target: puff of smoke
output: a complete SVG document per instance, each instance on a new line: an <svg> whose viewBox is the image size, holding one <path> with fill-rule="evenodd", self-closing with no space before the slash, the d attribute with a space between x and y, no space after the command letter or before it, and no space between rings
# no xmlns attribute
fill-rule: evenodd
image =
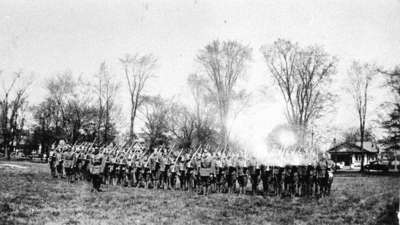
<svg viewBox="0 0 400 225"><path fill-rule="evenodd" d="M240 145L241 148L247 157L255 157L258 162L267 165L273 166L296 165L304 165L312 163L316 160L312 150L307 147L294 146L296 141L295 138L295 132L289 130L277 135L282 142L282 147L268 147L267 140L269 133L273 132L274 128L286 121L283 113L277 105L274 106L259 104L248 108L236 116L230 116L227 123L230 133L230 138Z"/></svg>

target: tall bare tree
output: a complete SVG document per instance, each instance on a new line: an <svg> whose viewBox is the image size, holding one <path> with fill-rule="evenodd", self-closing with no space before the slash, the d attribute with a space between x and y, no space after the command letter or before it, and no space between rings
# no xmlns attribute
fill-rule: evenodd
<svg viewBox="0 0 400 225"><path fill-rule="evenodd" d="M48 96L41 106L37 108L38 111L36 117L40 121L43 113L50 114L52 119L50 126L47 126L50 130L56 142L57 141L63 139L71 143L75 143L77 141L82 141L83 138L88 141L93 141L97 129L92 127L97 126L98 113L93 104L93 95L86 90L90 87L82 78L75 79L71 72L67 71L68 72L61 73L53 77L47 81ZM84 136L81 132L86 133ZM90 135L88 133L90 129Z"/></svg>
<svg viewBox="0 0 400 225"><path fill-rule="evenodd" d="M211 94L207 90L207 80L197 74L191 74L187 81L191 91L191 93L195 103L193 112L195 129L194 132L194 139L195 145L203 145L207 144L216 142L215 131L215 118L216 120L215 111L215 107L213 104L209 104L213 97L209 95Z"/></svg>
<svg viewBox="0 0 400 225"><path fill-rule="evenodd" d="M305 137L308 127L313 121L321 116L323 111L332 100L332 95L325 89L326 84L330 82L330 78L336 71L336 58L329 55L321 48L313 46L301 48L298 45L286 40L279 39L269 46L265 46L261 49L267 64L268 68L278 87L286 104L286 116L289 124L297 129L301 138L301 145L306 143Z"/></svg>
<svg viewBox="0 0 400 225"><path fill-rule="evenodd" d="M242 92L237 89L238 80L245 75L246 69L251 58L251 49L248 47L236 41L225 41L221 42L216 39L204 47L200 51L196 58L198 63L202 66L203 71L207 80L207 90L213 99L215 104L217 107L221 129L222 143L225 150L228 144L229 134L227 120L233 106L233 101L240 99L244 95L238 94Z"/></svg>
<svg viewBox="0 0 400 225"><path fill-rule="evenodd" d="M130 97L131 106L130 115L130 126L129 137L131 141L135 138L135 134L134 129L135 121L139 107L142 105L144 99L143 92L146 84L149 79L154 76L154 70L156 66L157 60L154 56L150 54L141 56L137 54L133 56L127 54L125 57L120 59L121 64L122 63L124 71L124 75L126 79L128 85Z"/></svg>
<svg viewBox="0 0 400 225"><path fill-rule="evenodd" d="M369 89L371 81L373 77L377 72L376 67L370 64L361 64L360 62L354 61L351 66L348 72L348 76L350 81L350 87L347 89L352 96L357 114L359 122L360 146L363 150L366 128L367 108L369 100ZM362 157L361 164L361 172L365 171L364 170L364 157Z"/></svg>
<svg viewBox="0 0 400 225"><path fill-rule="evenodd" d="M20 142L25 120L24 113L25 107L27 103L26 98L26 93L27 89L31 83L29 79L22 79L27 77L20 72L18 72L13 74L10 82L2 81L2 88L4 92L0 98L0 108L1 110L0 115L1 135L3 140L2 147L4 150L6 156L9 160L11 151L13 151L15 146ZM6 76L2 77L1 70L0 72L0 77L5 78Z"/></svg>
<svg viewBox="0 0 400 225"><path fill-rule="evenodd" d="M57 116L56 117L56 128L63 128L67 125L68 120L65 108L68 102L72 97L73 93L74 93L78 83L76 81L72 75L72 71L65 71L65 72L58 74L47 81L47 88L49 96L55 104Z"/></svg>
<svg viewBox="0 0 400 225"><path fill-rule="evenodd" d="M96 85L98 102L98 111L97 134L97 140L106 143L110 142L111 117L112 112L115 107L115 103L114 99L119 87L118 83L114 80L105 62L103 62L100 66L99 72L96 76L98 80L98 84ZM100 131L103 130L103 132Z"/></svg>

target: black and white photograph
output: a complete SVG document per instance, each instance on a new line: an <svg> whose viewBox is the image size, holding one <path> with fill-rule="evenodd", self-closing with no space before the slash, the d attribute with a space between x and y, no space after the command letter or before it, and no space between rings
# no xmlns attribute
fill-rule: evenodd
<svg viewBox="0 0 400 225"><path fill-rule="evenodd" d="M0 225L248 225L400 225L400 0L114 0L0 0Z"/></svg>

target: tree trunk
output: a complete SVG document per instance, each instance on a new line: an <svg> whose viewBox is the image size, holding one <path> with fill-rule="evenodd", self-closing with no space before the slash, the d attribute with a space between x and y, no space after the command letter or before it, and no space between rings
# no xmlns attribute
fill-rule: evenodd
<svg viewBox="0 0 400 225"><path fill-rule="evenodd" d="M134 102L132 102L131 111L130 123L130 127L129 140L132 142L133 141L135 136L134 131L134 122L136 114L135 106Z"/></svg>
<svg viewBox="0 0 400 225"><path fill-rule="evenodd" d="M363 148L364 144L364 131L363 127L360 131L361 136L360 140L361 144L360 142L361 151L362 151L365 149ZM360 171L361 173L364 172L364 156L365 155L361 154L361 166Z"/></svg>

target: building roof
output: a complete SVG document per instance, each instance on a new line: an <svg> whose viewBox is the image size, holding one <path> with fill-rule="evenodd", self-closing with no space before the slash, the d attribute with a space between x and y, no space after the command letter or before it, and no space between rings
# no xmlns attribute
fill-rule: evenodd
<svg viewBox="0 0 400 225"><path fill-rule="evenodd" d="M351 143L345 142L334 146L327 151L329 153L360 153L375 154L379 152L379 149L376 144L375 144L371 142L364 142L363 147L363 149L361 149L361 143L359 142Z"/></svg>

